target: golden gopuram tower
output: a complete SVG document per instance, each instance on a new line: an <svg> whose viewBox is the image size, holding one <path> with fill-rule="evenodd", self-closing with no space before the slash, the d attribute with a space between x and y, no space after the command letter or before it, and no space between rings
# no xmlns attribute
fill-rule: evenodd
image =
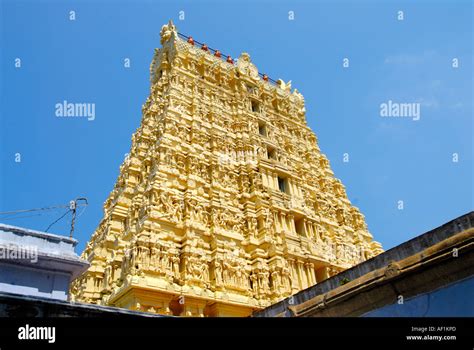
<svg viewBox="0 0 474 350"><path fill-rule="evenodd" d="M282 80L274 81L259 72L245 52L236 60L178 33L171 21L161 29L161 48L156 50L150 67L151 93L143 107L141 124L133 136L131 149L120 169L120 174L113 190L104 205L104 216L82 255L91 264L89 269L72 284L71 293L73 300L170 315L197 316L246 316L382 252L381 245L372 239L362 214L350 202L340 181L334 177L326 157L320 152L315 135L306 124L304 97Z"/></svg>

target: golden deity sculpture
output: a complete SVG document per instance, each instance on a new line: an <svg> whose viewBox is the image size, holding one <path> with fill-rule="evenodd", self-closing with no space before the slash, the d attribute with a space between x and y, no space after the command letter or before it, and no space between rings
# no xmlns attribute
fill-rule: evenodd
<svg viewBox="0 0 474 350"><path fill-rule="evenodd" d="M304 98L296 89L291 91L291 82L274 81L259 73L246 52L236 60L180 34L171 21L161 29L161 48L156 50L150 67L151 93L143 107L141 124L133 136L131 150L123 163L115 186L104 205L104 216L81 256L90 262L90 268L71 285L72 300L169 315L196 316L245 316L315 284L382 252L381 245L374 241L359 210L350 203L341 182L335 178L327 159L320 151L316 136L306 124Z"/></svg>

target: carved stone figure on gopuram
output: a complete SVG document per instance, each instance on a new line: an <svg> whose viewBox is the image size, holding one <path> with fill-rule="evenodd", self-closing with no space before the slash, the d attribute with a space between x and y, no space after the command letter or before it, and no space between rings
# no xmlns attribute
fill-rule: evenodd
<svg viewBox="0 0 474 350"><path fill-rule="evenodd" d="M257 70L248 53L243 53L235 60L177 32L171 21L161 29L161 48L156 49L150 68L151 92L143 107L141 124L132 137L131 150L121 166L117 181L104 206L104 216L82 254L91 264L89 269L72 283L71 294L78 301L170 315L195 316L245 316L315 284L382 252L381 245L373 240L360 211L349 202L343 184L334 177L327 158L320 152L316 136L307 125L304 97L287 82L271 79Z"/></svg>

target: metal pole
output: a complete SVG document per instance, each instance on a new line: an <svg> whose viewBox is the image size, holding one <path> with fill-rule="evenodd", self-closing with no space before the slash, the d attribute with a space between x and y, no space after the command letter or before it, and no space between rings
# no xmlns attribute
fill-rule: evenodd
<svg viewBox="0 0 474 350"><path fill-rule="evenodd" d="M69 204L70 206L70 210L72 210L72 219L71 223L70 238L74 237L73 236L75 222L76 214L76 200L71 200Z"/></svg>
<svg viewBox="0 0 474 350"><path fill-rule="evenodd" d="M70 238L74 237L73 236L75 221L76 218L77 204L78 201L83 201L86 203L83 205L87 206L88 204L87 199L84 197L79 197L81 198L77 198L74 200L70 201L69 205L72 212L72 218L71 225Z"/></svg>

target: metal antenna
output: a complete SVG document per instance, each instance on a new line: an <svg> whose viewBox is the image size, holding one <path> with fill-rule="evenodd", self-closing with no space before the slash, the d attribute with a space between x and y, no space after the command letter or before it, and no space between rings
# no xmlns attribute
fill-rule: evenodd
<svg viewBox="0 0 474 350"><path fill-rule="evenodd" d="M88 205L87 199L83 197L79 197L81 198L76 198L75 200L71 200L69 204L69 207L72 212L72 217L70 234L70 238L74 237L73 236L75 221L76 217L77 203L79 201L83 201L86 203L82 204L86 206Z"/></svg>

